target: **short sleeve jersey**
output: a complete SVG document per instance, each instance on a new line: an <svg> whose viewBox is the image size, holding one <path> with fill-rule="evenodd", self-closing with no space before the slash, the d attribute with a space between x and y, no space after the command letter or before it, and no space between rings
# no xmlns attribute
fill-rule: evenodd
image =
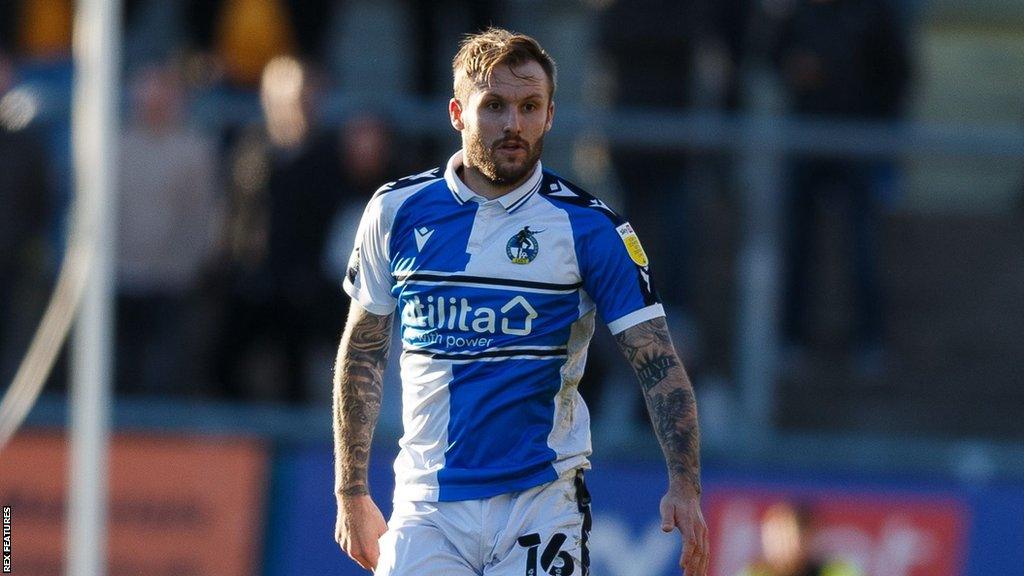
<svg viewBox="0 0 1024 576"><path fill-rule="evenodd" d="M602 202L538 164L524 185L492 201L472 193L457 174L463 159L460 151L442 167L384 185L370 200L362 218L344 286L347 293L372 314L398 314L402 339L401 375L404 433L396 463L396 500L448 501L484 498L525 489L554 480L564 471L587 465L591 447L588 411L577 390L597 314L614 334L665 313L652 286L648 259L632 227Z"/></svg>

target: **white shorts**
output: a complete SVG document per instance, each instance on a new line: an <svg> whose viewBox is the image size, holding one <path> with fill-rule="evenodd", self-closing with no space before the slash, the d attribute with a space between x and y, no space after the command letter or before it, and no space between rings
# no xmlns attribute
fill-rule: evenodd
<svg viewBox="0 0 1024 576"><path fill-rule="evenodd" d="M386 533L380 539L380 556L374 576L586 576L589 571L589 556L587 542L591 526L590 497L583 480L582 470L568 472L556 481L527 490L486 499L450 502L396 502Z"/></svg>

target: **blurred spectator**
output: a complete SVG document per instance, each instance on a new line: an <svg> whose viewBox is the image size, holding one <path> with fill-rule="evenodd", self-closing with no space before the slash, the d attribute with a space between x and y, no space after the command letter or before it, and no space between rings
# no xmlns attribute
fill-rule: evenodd
<svg viewBox="0 0 1024 576"><path fill-rule="evenodd" d="M196 299L203 274L213 255L218 206L215 184L215 158L211 143L182 126L182 109L185 95L177 69L170 65L150 65L141 70L130 81L132 106L131 119L122 137L118 243L118 382L122 392L167 392L184 390L197 379L198 351L188 333L192 322L196 321Z"/></svg>
<svg viewBox="0 0 1024 576"><path fill-rule="evenodd" d="M338 184L339 203L323 253L322 265L331 282L326 291L321 317L330 324L329 328L342 330L347 313L348 298L341 289L363 211L371 194L395 174L410 173L409 165L416 165L407 158L399 167L393 153L391 128L386 118L370 110L357 113L342 124L339 133L341 140L341 178ZM395 336L392 340L392 347L384 377L385 395L401 398L400 368L397 362L401 354L401 337ZM400 402L383 404L380 419L381 424L392 429L401 428L401 411ZM322 386L316 399L329 402L333 390L328 386ZM336 344L341 332L327 334L331 344ZM334 358L326 357L321 366L329 366ZM336 347L324 349L327 354L336 353ZM326 382L330 375L325 373L323 377Z"/></svg>
<svg viewBox="0 0 1024 576"><path fill-rule="evenodd" d="M272 395L295 403L306 399L310 386L329 386L329 377L318 378L316 370L331 363L316 356L319 350L331 350L336 344L343 320L344 301L339 285L330 278L323 267L325 245L334 217L348 192L339 193L339 183L346 181L341 166L338 134L318 129L313 113L316 90L308 69L291 57L272 60L263 73L261 88L265 125L247 130L237 138L231 153L231 200L225 272L226 313L218 371L228 396Z"/></svg>
<svg viewBox="0 0 1024 576"><path fill-rule="evenodd" d="M708 16L708 0L613 0L600 14L597 42L614 80L613 106L634 112L679 113L691 110L694 104L695 54L698 36L703 39ZM694 247L692 229L691 183L688 179L692 156L679 150L617 145L611 149L611 160L621 193L623 213L637 231L651 260L655 287L667 307L673 307L671 329L681 344L680 351L692 375L700 370L694 344L700 340L692 312ZM593 354L588 362L588 375L581 388L587 402L606 420L609 414L625 402L633 402L632 416L641 422L647 419L645 407L634 399L616 399L609 390L609 399L603 398L608 378L617 368L606 366L604 354Z"/></svg>
<svg viewBox="0 0 1024 576"><path fill-rule="evenodd" d="M903 35L887 0L798 0L782 22L775 58L794 112L801 115L845 119L881 120L894 118L900 113L909 76L909 64ZM857 306L853 331L858 369L865 374L877 374L883 369L883 313L877 266L880 217L874 180L877 167L864 161L841 159L808 158L794 162L789 207L791 233L787 249L789 271L783 331L795 356L800 356L810 339L808 331L808 302L817 214L822 210L842 210L848 257L852 262L852 274Z"/></svg>
<svg viewBox="0 0 1024 576"><path fill-rule="evenodd" d="M761 524L762 557L738 576L859 576L861 572L853 566L838 560L823 558L813 548L814 525L808 509L783 502L773 505L766 511Z"/></svg>
<svg viewBox="0 0 1024 576"><path fill-rule="evenodd" d="M341 143L341 179L338 184L339 198L339 207L332 222L328 246L324 253L323 263L336 286L340 287L347 272L349 257L363 210L371 194L386 182L391 175L404 172L396 166L391 151L391 135L387 120L371 112L362 112L345 121L339 132Z"/></svg>
<svg viewBox="0 0 1024 576"><path fill-rule="evenodd" d="M397 166L392 151L392 139L390 127L385 118L372 112L361 112L350 118L342 124L338 133L340 140L340 178L336 185L338 207L332 220L328 237L321 256L321 264L330 280L324 304L329 305L322 310L323 315L331 319L330 326L336 328L338 319L345 320L348 298L340 289L347 270L347 265L358 225L365 205L375 190L387 182L388 177L405 171ZM338 339L340 333L325 333L329 338Z"/></svg>
<svg viewBox="0 0 1024 576"><path fill-rule="evenodd" d="M51 219L54 199L49 177L49 165L45 150L33 129L32 122L36 116L38 104L28 92L14 88L15 71L12 62L0 51L0 320L0 378L6 382L13 377L17 362L27 349L34 326L41 318L43 303L39 295L45 295L49 272L47 264L46 231Z"/></svg>
<svg viewBox="0 0 1024 576"><path fill-rule="evenodd" d="M701 0L676 1L670 0L617 0L601 14L599 44L608 59L615 81L615 106L626 109L655 109L660 112L684 111L690 107L693 77L693 39L703 13ZM686 307L690 306L690 271L692 243L688 236L689 212L686 176L687 162L683 153L641 149L631 146L613 148L612 160L623 190L624 213L640 234L656 268L657 288L666 303Z"/></svg>
<svg viewBox="0 0 1024 576"><path fill-rule="evenodd" d="M793 110L799 114L862 119L893 118L901 112L909 77L909 66L905 35L889 0L796 0L789 13L783 17L776 56L784 84L791 98Z"/></svg>
<svg viewBox="0 0 1024 576"><path fill-rule="evenodd" d="M369 112L354 115L341 126L340 134L342 145L342 174L346 200L361 206L368 200L368 194L385 184L388 173L393 175L394 161L391 152L391 135L387 121L382 117Z"/></svg>
<svg viewBox="0 0 1024 576"><path fill-rule="evenodd" d="M740 106L740 67L751 40L750 36L751 4L757 0L702 0L699 11L699 21L694 23L694 87L692 95L695 107L734 111Z"/></svg>

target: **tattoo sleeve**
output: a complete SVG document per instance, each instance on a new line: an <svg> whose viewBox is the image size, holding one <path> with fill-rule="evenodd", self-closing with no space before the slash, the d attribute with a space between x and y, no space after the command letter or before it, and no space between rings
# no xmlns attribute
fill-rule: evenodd
<svg viewBox="0 0 1024 576"><path fill-rule="evenodd" d="M644 393L646 403L653 427L665 456L671 483L680 482L700 495L700 436L696 404L692 385L676 353L664 318L654 318L627 329L616 335L617 342L636 374Z"/></svg>
<svg viewBox="0 0 1024 576"><path fill-rule="evenodd" d="M383 375L391 339L392 315L381 316L370 313L353 301L339 349L335 366L333 412L336 481L335 486L336 496L368 495L368 461L373 434L380 411L383 383Z"/></svg>

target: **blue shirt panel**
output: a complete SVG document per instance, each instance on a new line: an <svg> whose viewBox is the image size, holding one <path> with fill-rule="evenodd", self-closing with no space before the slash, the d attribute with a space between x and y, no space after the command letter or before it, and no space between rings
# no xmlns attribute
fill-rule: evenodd
<svg viewBox="0 0 1024 576"><path fill-rule="evenodd" d="M528 488L540 483L554 480L557 476L551 465L557 455L547 444L554 416L554 398L561 385L559 370L564 362L563 358L542 360L512 359L499 362L477 362L453 365L453 379L449 387L451 403L445 466L438 474L440 501L483 498Z"/></svg>
<svg viewBox="0 0 1024 576"><path fill-rule="evenodd" d="M572 229L584 289L594 302L603 320L609 323L638 310L661 302L651 280L650 266L639 266L630 256L623 239L616 228L628 223L596 198L559 178L553 173L547 172L541 194L555 205L568 213ZM553 191L565 190L573 192L573 197L551 195Z"/></svg>
<svg viewBox="0 0 1024 576"><path fill-rule="evenodd" d="M389 247L390 260L393 272L412 267L441 271L456 272L464 270L469 260L466 248L473 225L478 205L474 203L459 204L448 189L444 180L439 180L409 197L398 210L391 228ZM421 252L416 243L417 230L425 228L433 231ZM392 294L398 296L396 287Z"/></svg>

